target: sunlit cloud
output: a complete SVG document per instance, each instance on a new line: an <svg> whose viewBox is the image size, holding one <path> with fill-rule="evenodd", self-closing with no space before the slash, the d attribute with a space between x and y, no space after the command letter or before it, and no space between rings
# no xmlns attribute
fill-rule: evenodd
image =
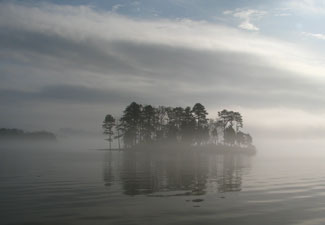
<svg viewBox="0 0 325 225"><path fill-rule="evenodd" d="M230 10L224 11L224 14L227 15L231 15L235 17L235 18L239 18L241 21L238 27L245 30L256 31L260 30L259 29L257 26L252 23L252 20L257 20L261 18L262 16L266 15L266 11L255 10L251 9L238 9L234 11Z"/></svg>

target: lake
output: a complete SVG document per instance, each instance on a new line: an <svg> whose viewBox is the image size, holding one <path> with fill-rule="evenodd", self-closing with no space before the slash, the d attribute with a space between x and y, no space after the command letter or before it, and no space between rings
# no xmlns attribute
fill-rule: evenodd
<svg viewBox="0 0 325 225"><path fill-rule="evenodd" d="M0 146L0 224L130 224L241 224L291 224L308 225L325 224L325 155L321 146L313 147L290 142L285 145L275 143L262 147L258 146L258 154L254 156L234 154L219 154L196 151L185 153L141 153L95 150L86 145L79 146L56 144L49 146ZM301 146L297 152L294 146Z"/></svg>

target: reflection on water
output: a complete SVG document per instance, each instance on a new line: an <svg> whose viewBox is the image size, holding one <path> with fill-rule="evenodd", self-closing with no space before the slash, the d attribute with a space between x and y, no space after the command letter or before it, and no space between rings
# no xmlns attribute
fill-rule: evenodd
<svg viewBox="0 0 325 225"><path fill-rule="evenodd" d="M123 190L124 194L133 196L134 195L164 196L177 195L204 195L207 191L212 192L233 192L241 190L242 178L243 170L248 170L250 163L250 157L238 154L215 154L200 152L172 153L156 153L122 152L106 152L104 166L104 176L105 185L108 187L114 184L120 185Z"/></svg>
<svg viewBox="0 0 325 225"><path fill-rule="evenodd" d="M260 151L256 156L250 157L244 155L212 154L205 152L142 153L97 151L84 148L74 148L65 146L61 148L45 146L34 148L5 148L0 145L0 224L16 225L23 224L84 224L149 225L208 224L247 225L269 225L280 224L299 225L306 224L321 225L325 224L325 174L325 155L324 148L308 148L308 154L298 152L293 148L272 148L268 151Z"/></svg>

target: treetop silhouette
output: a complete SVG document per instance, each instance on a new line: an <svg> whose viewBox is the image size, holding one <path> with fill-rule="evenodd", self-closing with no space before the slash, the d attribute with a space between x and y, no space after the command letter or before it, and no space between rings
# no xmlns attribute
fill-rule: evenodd
<svg viewBox="0 0 325 225"><path fill-rule="evenodd" d="M218 112L218 118L212 119L207 118L208 113L205 108L201 103L197 103L192 107L168 107L164 106L154 107L150 105L143 105L133 102L125 108L122 115L119 119L115 119L112 115L107 114L103 122L102 126L104 130L104 134L108 136L108 140L110 149L114 138L118 140L119 146L122 141L124 148L130 148L138 145L161 144L165 142L172 143L179 143L187 145L202 146L210 144L246 147L252 146L252 136L240 130L243 126L243 118L239 112L224 110Z"/></svg>

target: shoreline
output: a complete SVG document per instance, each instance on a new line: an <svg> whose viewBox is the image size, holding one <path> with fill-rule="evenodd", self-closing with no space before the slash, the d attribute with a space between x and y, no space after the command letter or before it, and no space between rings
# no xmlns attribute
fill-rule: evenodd
<svg viewBox="0 0 325 225"><path fill-rule="evenodd" d="M238 146L231 146L219 144L219 145L194 146L182 145L146 145L136 146L129 148L120 148L122 149L114 148L110 149L106 148L102 149L96 149L94 150L105 151L113 151L134 152L169 152L167 153L174 152L179 152L198 151L205 152L226 153L234 153L245 154L254 155L258 152L255 146L242 147Z"/></svg>

